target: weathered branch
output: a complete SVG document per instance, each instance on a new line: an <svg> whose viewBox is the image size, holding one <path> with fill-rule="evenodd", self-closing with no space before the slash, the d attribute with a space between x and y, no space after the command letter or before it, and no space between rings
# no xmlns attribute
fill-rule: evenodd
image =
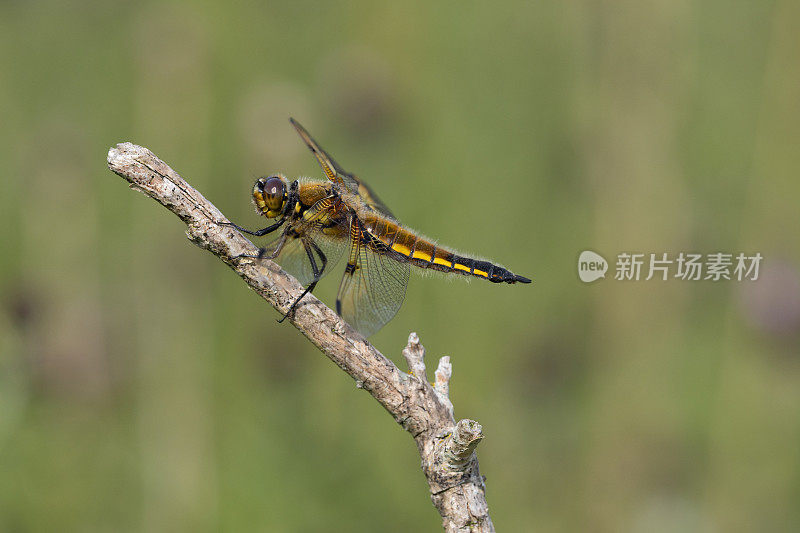
<svg viewBox="0 0 800 533"><path fill-rule="evenodd" d="M445 531L494 531L485 498L485 488L474 449L483 437L481 426L472 420L461 420L456 425L448 393L452 369L448 356L440 360L433 386L427 381L423 348L416 334L412 333L403 352L411 373L406 375L324 304L310 294L305 296L289 320L329 358L353 378L357 386L369 392L415 439L422 461L422 467L430 487L432 501L442 516ZM112 171L129 181L131 187L154 199L181 218L187 226L186 234L195 244L214 253L233 270L256 292L282 313L286 312L293 301L302 293L303 287L272 261L236 257L256 254L258 249L235 229L219 224L227 221L220 211L148 149L129 143L121 143L108 152L108 165Z"/></svg>

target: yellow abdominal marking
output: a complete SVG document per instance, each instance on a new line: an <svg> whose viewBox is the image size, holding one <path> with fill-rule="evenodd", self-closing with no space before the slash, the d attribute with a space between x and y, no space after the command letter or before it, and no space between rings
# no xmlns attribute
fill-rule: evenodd
<svg viewBox="0 0 800 533"><path fill-rule="evenodd" d="M454 263L453 266L456 270L460 270L468 272L470 272L471 269L465 266L465 265Z"/></svg>
<svg viewBox="0 0 800 533"><path fill-rule="evenodd" d="M488 278L488 274L487 272L475 269L473 270L473 274L484 277Z"/></svg>
<svg viewBox="0 0 800 533"><path fill-rule="evenodd" d="M407 247L397 243L396 243L391 246L393 250L406 256L410 256L411 252L410 248Z"/></svg>
<svg viewBox="0 0 800 533"><path fill-rule="evenodd" d="M415 259L420 259L425 261L430 262L431 258L430 254L420 251L415 251L411 257Z"/></svg>
<svg viewBox="0 0 800 533"><path fill-rule="evenodd" d="M436 257L433 259L433 263L443 265L451 268L453 267L453 263L452 262L442 258Z"/></svg>

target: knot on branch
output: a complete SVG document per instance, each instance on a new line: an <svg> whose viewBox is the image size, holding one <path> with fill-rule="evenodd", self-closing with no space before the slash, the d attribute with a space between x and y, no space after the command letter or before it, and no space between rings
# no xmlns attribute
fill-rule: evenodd
<svg viewBox="0 0 800 533"><path fill-rule="evenodd" d="M482 426L475 421L468 419L462 419L456 425L454 430L445 441L442 453L443 458L451 469L461 471L465 470L477 446L483 438Z"/></svg>
<svg viewBox="0 0 800 533"><path fill-rule="evenodd" d="M475 450L477 446L483 438L482 428L480 424L470 419L461 419L450 431L442 432L435 440L429 463L426 467L426 474L431 482L431 493L436 494L468 482L475 482L475 477L480 478ZM482 485L482 478L477 481Z"/></svg>

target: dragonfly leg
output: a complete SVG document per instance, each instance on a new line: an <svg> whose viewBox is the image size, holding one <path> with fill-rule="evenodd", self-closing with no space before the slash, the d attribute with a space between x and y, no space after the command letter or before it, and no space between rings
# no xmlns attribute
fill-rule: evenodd
<svg viewBox="0 0 800 533"><path fill-rule="evenodd" d="M266 248L260 248L257 255L242 254L232 257L232 259L246 258L253 259L275 259L280 253L286 241L289 227L287 225L287 229L283 232L277 244L272 252L268 254Z"/></svg>
<svg viewBox="0 0 800 533"><path fill-rule="evenodd" d="M305 295L312 292L321 278L327 264L327 258L317 244L310 240L303 238L302 242L311 265L312 271L314 276L312 281L304 291L293 303L286 313L278 322L281 323L290 315L295 311L297 306ZM321 268L318 267L313 252L317 253L322 261Z"/></svg>
<svg viewBox="0 0 800 533"><path fill-rule="evenodd" d="M259 253L253 258L262 259L267 259L272 260L276 258L280 253L285 245L288 232L284 232L284 233L272 252L268 253L266 248L259 248Z"/></svg>
<svg viewBox="0 0 800 533"><path fill-rule="evenodd" d="M257 236L262 236L270 233L278 229L285 222L285 218L282 218L274 224L262 229L253 231L242 227L236 224L231 222L227 222L219 223L220 225L229 226L233 227L239 231L250 235Z"/></svg>

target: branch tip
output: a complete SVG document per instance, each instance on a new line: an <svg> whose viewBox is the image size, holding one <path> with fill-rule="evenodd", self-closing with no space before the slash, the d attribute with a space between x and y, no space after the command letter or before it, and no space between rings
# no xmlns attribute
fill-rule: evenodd
<svg viewBox="0 0 800 533"><path fill-rule="evenodd" d="M456 425L451 436L445 446L445 455L448 462L451 467L457 470L462 469L466 466L477 446L484 437L482 431L482 427L478 422L468 419L462 419Z"/></svg>
<svg viewBox="0 0 800 533"><path fill-rule="evenodd" d="M446 408L449 413L451 419L453 418L454 408L449 396L449 383L452 373L452 366L449 356L444 356L440 359L435 375L434 390L438 399Z"/></svg>
<svg viewBox="0 0 800 533"><path fill-rule="evenodd" d="M416 332L412 332L409 336L407 346L402 350L403 355L406 360L409 369L412 375L424 381L426 380L426 369L424 361L425 350Z"/></svg>
<svg viewBox="0 0 800 533"><path fill-rule="evenodd" d="M445 397L449 397L449 382L452 375L452 366L449 356L444 356L440 359L435 375L435 383L434 387L437 392Z"/></svg>

